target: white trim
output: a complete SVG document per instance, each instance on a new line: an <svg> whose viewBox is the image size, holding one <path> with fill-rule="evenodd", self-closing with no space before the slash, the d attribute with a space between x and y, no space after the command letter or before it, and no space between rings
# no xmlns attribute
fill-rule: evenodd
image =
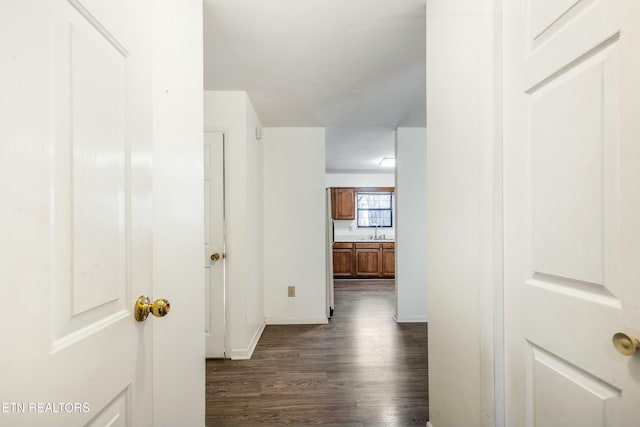
<svg viewBox="0 0 640 427"><path fill-rule="evenodd" d="M426 427L434 427L432 423L429 421L428 421L426 425L428 426Z"/></svg>
<svg viewBox="0 0 640 427"><path fill-rule="evenodd" d="M485 83L481 95L486 104L492 105L484 113L486 122L483 127L484 140L491 142L478 154L484 170L480 175L480 185L485 195L485 202L480 205L479 220L490 233L481 241L481 256L480 307L484 308L480 315L480 375L482 422L482 427L498 427L504 425L503 406L504 398L503 367L503 282L502 278L503 260L502 230L503 232L502 165L502 31L501 0L484 0L482 4L483 13L479 23L486 38L483 42L486 53L480 67L481 71L480 80Z"/></svg>
<svg viewBox="0 0 640 427"><path fill-rule="evenodd" d="M215 133L219 132L221 133L230 134L232 131L232 126L230 125L206 125L205 123L204 129L204 133Z"/></svg>
<svg viewBox="0 0 640 427"><path fill-rule="evenodd" d="M244 349L238 349L236 350L232 349L229 356L231 360L249 360L252 356L264 330L267 324L264 321L256 331L256 332L252 338L248 348Z"/></svg>
<svg viewBox="0 0 640 427"><path fill-rule="evenodd" d="M231 356L229 356L231 360L248 360L250 359L249 350L247 349L240 349L236 350L231 350L230 355Z"/></svg>
<svg viewBox="0 0 640 427"><path fill-rule="evenodd" d="M393 315L393 320L397 323L428 323L427 317L425 316L411 317L407 317L403 316L399 317L397 315Z"/></svg>
<svg viewBox="0 0 640 427"><path fill-rule="evenodd" d="M226 199L227 184L229 180L227 176L228 172L227 167L228 163L228 150L227 143L231 140L233 133L233 126L228 124L220 125L204 124L204 134L211 133L222 133L223 137L223 178L224 182L223 189L223 198L225 204L223 214L224 243L225 251L228 246L227 229L227 212ZM228 297L228 285L225 273L223 278L224 300L224 347L223 351L225 356L233 359L234 350L232 350L231 313L231 303ZM226 272L230 267L229 261L224 259ZM204 101L206 104L206 96L207 90L205 90ZM247 356L246 359L250 358L250 354L246 351ZM206 120L206 108L205 110L205 122Z"/></svg>
<svg viewBox="0 0 640 427"><path fill-rule="evenodd" d="M472 424L484 427L504 427L504 419L503 300L502 191L502 17L502 0L482 0L478 2L432 0L427 2L427 49L428 77L427 88L433 87L435 76L446 79L448 68L474 64L458 77L472 79L474 90L445 95L436 91L438 98L432 93L427 97L428 111L439 111L451 99L460 99L467 95L473 102L457 120L468 120L475 124L479 146L468 161L475 169L473 175L465 174L459 183L460 195L466 195L474 187L480 198L476 204L478 211L466 215L463 220L473 233L474 253L467 250L465 261L478 271L477 301L464 300L463 304L468 305L475 318L461 319L459 325L470 325L474 321L469 352L474 356L461 359L473 363L465 368L472 374L472 390L464 401L457 399L463 382L448 382L442 375L430 375L430 387L434 393L431 405L440 414L436 420L446 424ZM458 321L442 310L443 296L453 296L442 283L433 283L434 278L443 279L431 274L429 307L438 307L438 319ZM452 36L457 43L474 38L475 46L439 66L436 59L446 57L447 47L440 40ZM450 362L440 348L430 345L429 370L437 373ZM457 140L451 122L443 126L432 127L427 137L446 138L452 136L459 149L465 148L463 140ZM440 323L430 338L437 338L438 344L449 341L443 338L449 326ZM428 196L433 193L437 195L446 188L447 182L428 187ZM433 162L434 154L457 152L432 149L427 152ZM428 218L429 230L435 229L434 222ZM434 183L435 172L427 176ZM434 313L429 310L430 320L435 320ZM430 208L427 217L433 212L442 213ZM428 261L438 258L429 255ZM462 288L465 283L455 283ZM465 423L459 420L474 420ZM430 113L427 122L433 118Z"/></svg>
<svg viewBox="0 0 640 427"><path fill-rule="evenodd" d="M249 358L251 358L259 341L264 330L266 326L266 322L263 321L259 328L256 331L250 342L248 354Z"/></svg>
<svg viewBox="0 0 640 427"><path fill-rule="evenodd" d="M267 325L284 325L307 324L327 324L329 320L325 317L321 317L319 318L266 318L265 321Z"/></svg>
<svg viewBox="0 0 640 427"><path fill-rule="evenodd" d="M494 109L493 113L494 123L493 160L492 170L493 174L493 279L490 289L493 300L493 319L484 319L493 323L489 325L489 330L492 335L493 348L491 361L493 364L491 372L494 376L487 380L493 388L490 400L484 402L493 413L492 427L505 427L505 399L504 326L504 222L503 214L504 206L503 190L504 186L503 173L503 131L504 127L503 98L503 13L502 0L493 0L492 8L493 54L493 85Z"/></svg>

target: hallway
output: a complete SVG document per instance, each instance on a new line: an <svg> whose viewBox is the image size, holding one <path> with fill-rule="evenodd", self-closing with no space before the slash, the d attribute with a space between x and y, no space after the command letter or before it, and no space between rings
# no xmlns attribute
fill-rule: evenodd
<svg viewBox="0 0 640 427"><path fill-rule="evenodd" d="M267 326L250 361L207 360L206 426L324 425L343 426L387 425L392 426L425 425L428 417L427 368L427 333L425 324L398 324L392 319L395 301L393 280L361 281L335 281L335 313L328 325L303 325Z"/></svg>

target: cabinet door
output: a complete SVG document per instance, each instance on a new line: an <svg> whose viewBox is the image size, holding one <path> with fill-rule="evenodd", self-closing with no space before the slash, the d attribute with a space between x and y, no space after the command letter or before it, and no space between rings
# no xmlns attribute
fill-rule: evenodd
<svg viewBox="0 0 640 427"><path fill-rule="evenodd" d="M333 267L334 277L353 277L354 273L354 268L353 249L337 248L333 248Z"/></svg>
<svg viewBox="0 0 640 427"><path fill-rule="evenodd" d="M355 188L331 188L332 200L332 218L335 220L351 220L355 219Z"/></svg>
<svg viewBox="0 0 640 427"><path fill-rule="evenodd" d="M382 276L386 278L394 278L395 274L395 250L392 248L382 248Z"/></svg>
<svg viewBox="0 0 640 427"><path fill-rule="evenodd" d="M380 277L382 268L382 260L380 247L360 247L356 245L355 255L356 267L356 277Z"/></svg>

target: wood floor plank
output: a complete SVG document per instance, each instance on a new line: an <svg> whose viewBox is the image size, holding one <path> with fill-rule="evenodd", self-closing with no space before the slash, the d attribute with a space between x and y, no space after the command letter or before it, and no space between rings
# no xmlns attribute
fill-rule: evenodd
<svg viewBox="0 0 640 427"><path fill-rule="evenodd" d="M266 327L250 361L207 360L206 397L206 426L272 426L279 425L366 426L375 425L396 426L425 425L428 420L427 363L427 324L398 324L393 320L395 297L394 280L335 280L335 314L327 325L275 325Z"/></svg>

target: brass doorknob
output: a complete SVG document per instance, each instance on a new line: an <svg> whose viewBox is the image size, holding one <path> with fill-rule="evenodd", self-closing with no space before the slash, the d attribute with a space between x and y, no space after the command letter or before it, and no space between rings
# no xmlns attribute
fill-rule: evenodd
<svg viewBox="0 0 640 427"><path fill-rule="evenodd" d="M211 255L211 260L214 261L218 261L221 257L219 253L215 253Z"/></svg>
<svg viewBox="0 0 640 427"><path fill-rule="evenodd" d="M141 294L136 301L134 308L134 313L135 319L139 322L145 321L150 313L157 317L163 317L170 312L170 303L165 299L158 299L152 303L149 297L142 295Z"/></svg>
<svg viewBox="0 0 640 427"><path fill-rule="evenodd" d="M619 332L614 335L612 340L615 347L617 351L626 356L631 356L636 353L636 351L640 349L640 341L636 338L625 333Z"/></svg>

